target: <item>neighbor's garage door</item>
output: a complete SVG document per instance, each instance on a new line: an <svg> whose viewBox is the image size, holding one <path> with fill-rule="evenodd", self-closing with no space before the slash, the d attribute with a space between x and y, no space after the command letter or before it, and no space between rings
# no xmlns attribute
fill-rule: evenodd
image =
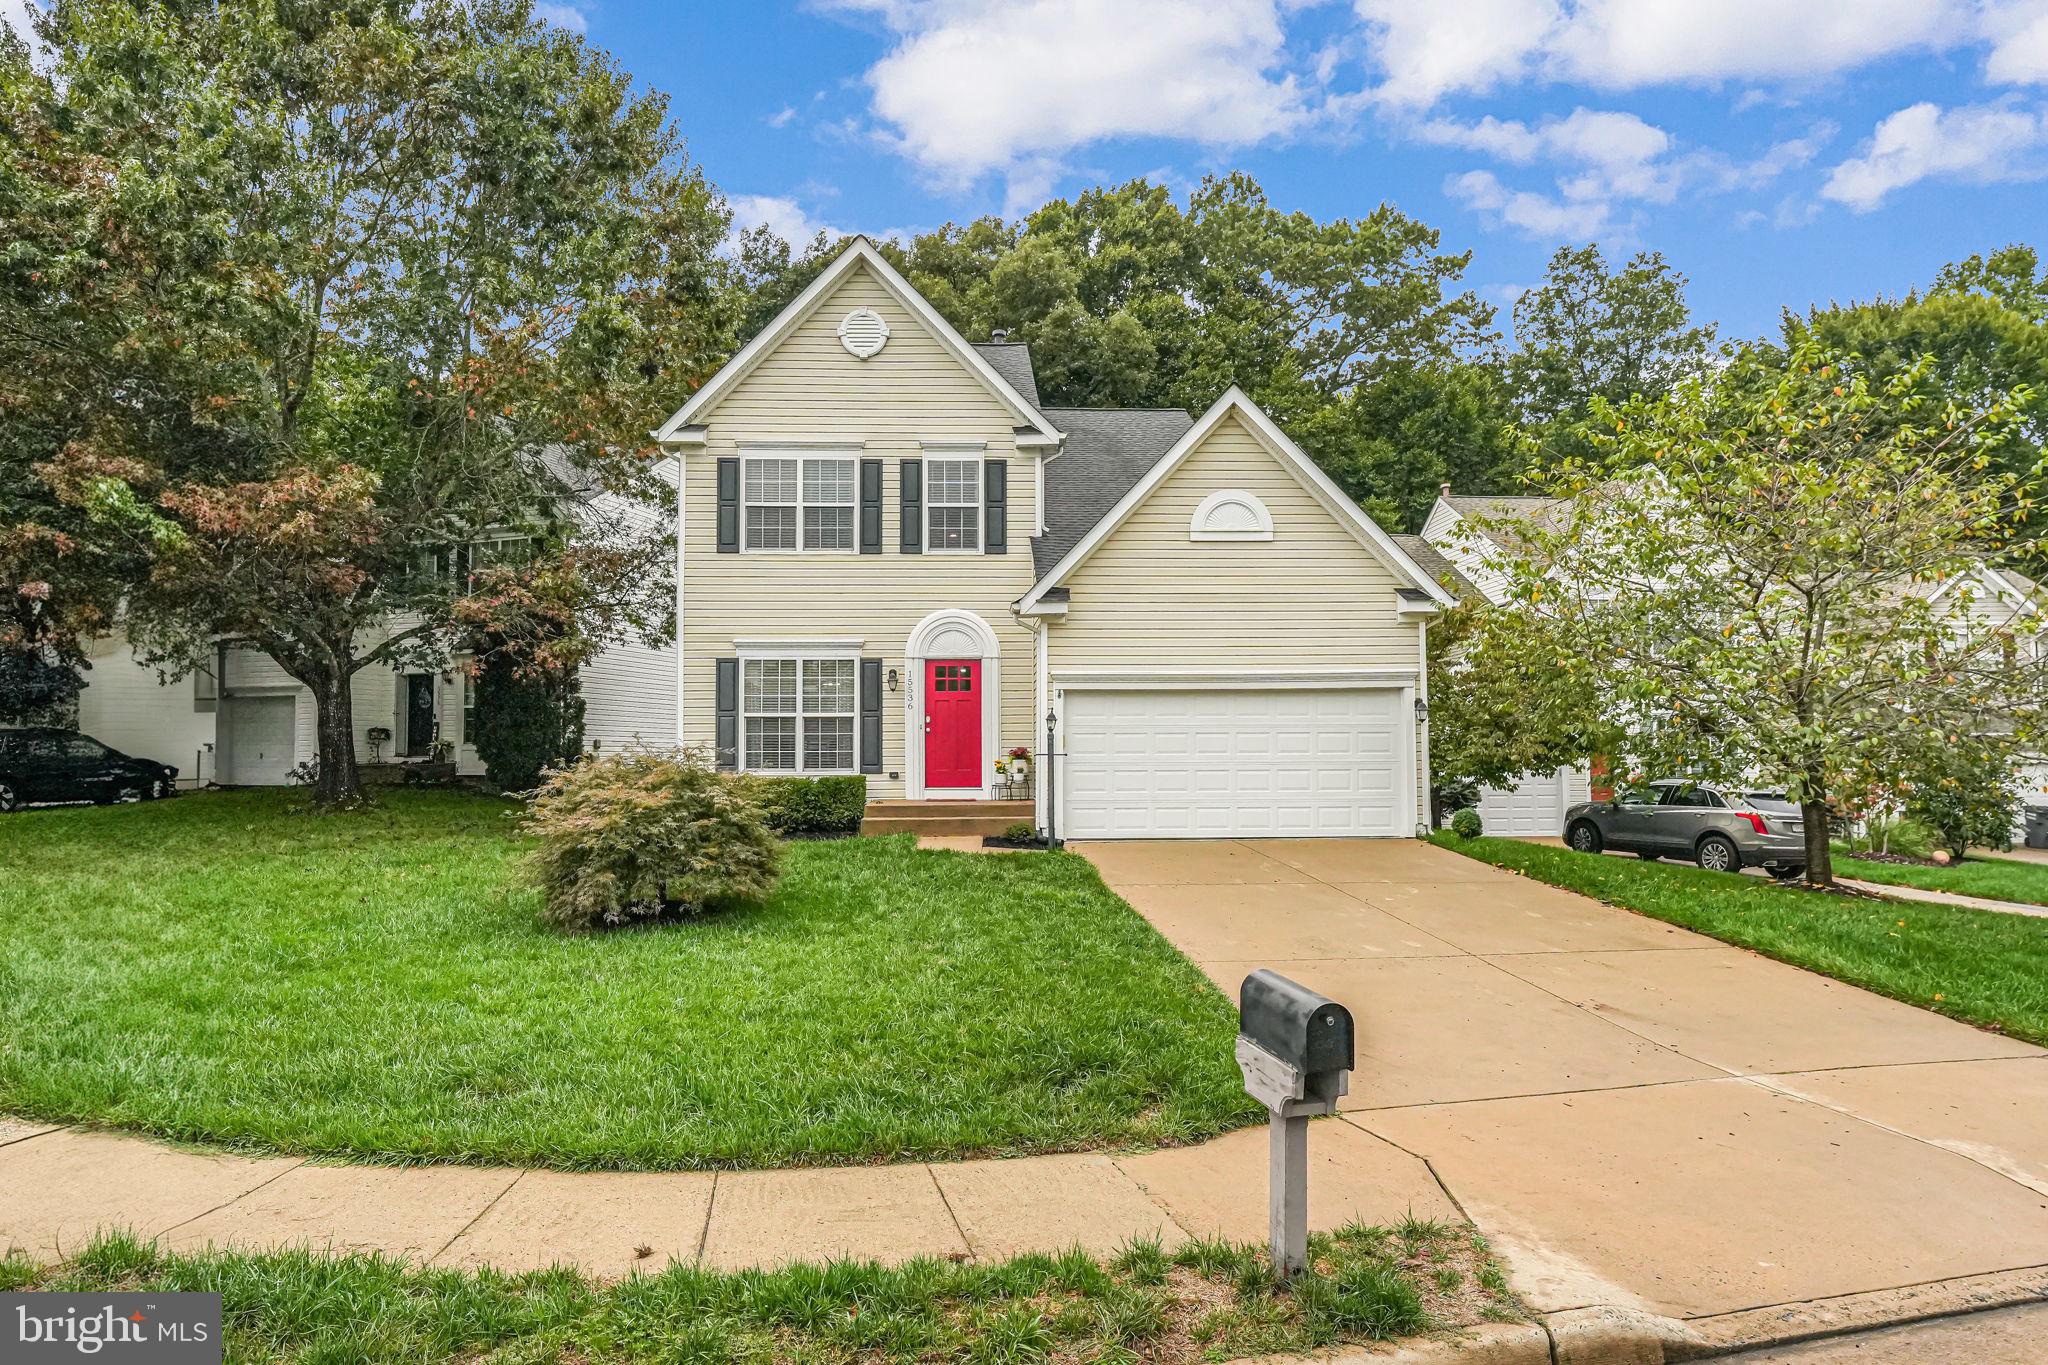
<svg viewBox="0 0 2048 1365"><path fill-rule="evenodd" d="M1401 693L1394 690L1069 690L1065 695L1065 756L1057 773L1066 836L1076 838L1322 837L1407 835L1415 822L1406 809Z"/></svg>
<svg viewBox="0 0 2048 1365"><path fill-rule="evenodd" d="M1562 832L1564 811L1571 805L1589 800L1589 776L1585 769L1562 768L1551 774L1527 778L1511 789L1482 788L1478 808L1485 834L1506 837L1559 837Z"/></svg>
<svg viewBox="0 0 2048 1365"><path fill-rule="evenodd" d="M294 762L295 738L295 698L287 697L234 697L228 702L230 732L227 770L223 779L229 785L270 786L285 784Z"/></svg>

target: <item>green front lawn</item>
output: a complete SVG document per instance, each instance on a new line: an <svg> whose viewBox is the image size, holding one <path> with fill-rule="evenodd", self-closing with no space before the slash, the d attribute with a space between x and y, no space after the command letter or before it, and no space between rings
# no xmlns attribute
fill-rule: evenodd
<svg viewBox="0 0 2048 1365"><path fill-rule="evenodd" d="M1232 1054L1234 1014L1222 996L1076 856L920 853L907 837L790 844L781 888L758 909L606 933L567 936L536 924L536 897L518 883L511 805L476 795L398 791L367 815L312 817L283 792L193 795L168 803L26 812L0 821L0 1111L252 1148L379 1160L440 1160L637 1169L788 1164L1051 1150L1197 1140L1262 1116L1243 1092Z"/></svg>
<svg viewBox="0 0 2048 1365"><path fill-rule="evenodd" d="M1691 866L1577 853L1563 848L1498 838L1465 840L1439 833L1434 841L1450 850L1633 910L1952 1017L2035 1042L2048 1043L2048 919L1919 903L1880 901L1778 886L1759 877L1706 872Z"/></svg>
<svg viewBox="0 0 2048 1365"><path fill-rule="evenodd" d="M1914 887L2029 904L2048 905L2048 864L1991 858L1971 858L1946 866L1928 866L1868 861L1838 854L1832 862L1837 876L1883 884Z"/></svg>
<svg viewBox="0 0 2048 1365"><path fill-rule="evenodd" d="M246 1365L507 1365L719 1365L794 1360L849 1365L912 1360L976 1362L1150 1362L1177 1365L1404 1337L1434 1328L1521 1317L1500 1269L1469 1227L1411 1221L1391 1230L1353 1226L1311 1238L1312 1270L1275 1294L1264 1251L1198 1239L1170 1252L1143 1242L1106 1261L1076 1251L979 1266L924 1259L890 1267L856 1261L721 1274L679 1265L605 1286L563 1269L520 1275L421 1270L373 1256L328 1257L305 1252L173 1254L125 1236L93 1242L68 1268L45 1270L22 1259L0 1259L0 1292L22 1289L68 1292L208 1292L222 1294L227 1361Z"/></svg>

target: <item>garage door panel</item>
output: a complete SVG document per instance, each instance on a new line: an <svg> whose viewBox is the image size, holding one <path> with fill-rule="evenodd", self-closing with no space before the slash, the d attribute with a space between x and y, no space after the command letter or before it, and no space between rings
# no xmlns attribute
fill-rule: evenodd
<svg viewBox="0 0 2048 1365"><path fill-rule="evenodd" d="M1159 837L1302 837L1406 834L1411 820L1404 809L1406 746L1398 689L1249 689L1245 690L1071 691L1066 698L1066 754L1060 773L1066 830L1074 838Z"/></svg>

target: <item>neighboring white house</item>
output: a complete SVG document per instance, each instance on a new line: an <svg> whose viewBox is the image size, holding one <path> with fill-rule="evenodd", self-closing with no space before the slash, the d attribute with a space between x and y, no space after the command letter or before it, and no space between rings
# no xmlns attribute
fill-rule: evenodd
<svg viewBox="0 0 2048 1365"><path fill-rule="evenodd" d="M78 729L118 750L176 766L180 785L283 785L292 769L316 754L315 709L310 693L268 657L251 649L223 646L213 667L169 683L140 662L119 632L91 643L78 706ZM459 773L481 775L484 767L468 737L474 692L467 676L456 666L433 672L372 665L356 673L353 683L353 716L359 761L423 759L436 739L451 742ZM676 733L676 648L629 641L607 647L582 667L586 748L604 750L635 744L672 746ZM572 486L575 516L586 526L618 525L643 533L659 527L660 512L619 496ZM498 541L476 548L487 556Z"/></svg>
<svg viewBox="0 0 2048 1365"><path fill-rule="evenodd" d="M1560 498L1457 496L1445 484L1426 521L1421 536L1455 570L1460 586L1498 607L1505 602L1509 579L1499 566L1518 551L1515 534L1517 526L1554 527L1568 505ZM1591 797L1591 769L1584 765L1530 777L1509 790L1482 789L1480 811L1487 833L1522 837L1560 834L1564 810ZM1934 588L1936 599L1956 591L1972 591L1971 616L1992 625L2019 624L2021 648L2048 651L2048 595L2041 586L2012 568L1981 562ZM2019 774L2025 803L2048 806L2048 761L2027 762Z"/></svg>
<svg viewBox="0 0 2048 1365"><path fill-rule="evenodd" d="M1465 586L1495 607L1505 602L1509 578L1498 566L1503 555L1514 553L1504 522L1546 524L1564 507L1564 500L1538 497L1457 497L1444 485L1424 524L1420 538L1446 561ZM1478 810L1486 833L1506 837L1555 837L1561 835L1567 809L1592 798L1591 766L1581 763L1528 777L1509 788L1481 788Z"/></svg>
<svg viewBox="0 0 2048 1365"><path fill-rule="evenodd" d="M853 238L823 273L656 433L680 461L681 739L713 748L721 766L749 772L865 774L871 797L921 803L1001 801L994 763L1010 749L1027 748L1043 773L1048 715L1054 728L1051 780L1035 783L1037 821L1071 838L1411 835L1426 821L1426 621L1453 599L1337 488L1264 413L1234 388L1203 414L1041 407L1026 347L968 343L865 239Z"/></svg>

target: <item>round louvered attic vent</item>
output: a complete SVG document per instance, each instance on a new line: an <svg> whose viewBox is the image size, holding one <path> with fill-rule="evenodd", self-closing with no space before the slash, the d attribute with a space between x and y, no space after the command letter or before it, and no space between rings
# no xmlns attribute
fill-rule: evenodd
<svg viewBox="0 0 2048 1365"><path fill-rule="evenodd" d="M850 354L862 359L870 358L882 350L890 335L888 326L880 315L868 308L860 308L851 312L844 318L837 331L841 343Z"/></svg>

